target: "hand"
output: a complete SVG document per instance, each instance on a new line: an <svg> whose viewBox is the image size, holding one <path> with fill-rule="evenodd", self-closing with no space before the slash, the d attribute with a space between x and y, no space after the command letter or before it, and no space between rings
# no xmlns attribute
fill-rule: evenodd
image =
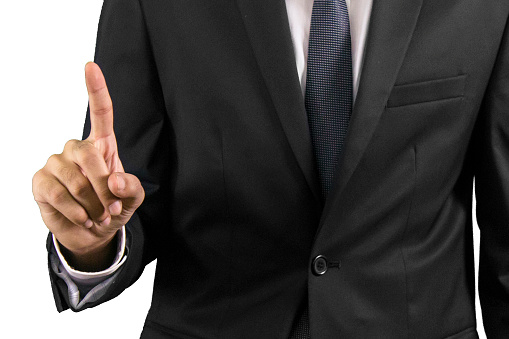
<svg viewBox="0 0 509 339"><path fill-rule="evenodd" d="M113 107L104 77L98 65L89 62L85 67L86 82L89 98L91 133L85 141L71 140L67 142L61 154L51 156L45 166L33 176L33 193L42 215L43 221L64 248L66 259L78 269L91 271L103 269L109 265L114 255L112 240L118 229L125 225L144 198L144 191L138 179L133 175L125 173L118 155L116 139L113 128Z"/></svg>

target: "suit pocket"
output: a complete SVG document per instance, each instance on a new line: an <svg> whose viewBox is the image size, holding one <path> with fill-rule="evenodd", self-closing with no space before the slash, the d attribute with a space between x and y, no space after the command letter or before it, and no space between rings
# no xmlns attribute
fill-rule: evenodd
<svg viewBox="0 0 509 339"><path fill-rule="evenodd" d="M463 97L467 75L465 74L458 76L415 83L398 85L395 85L392 90L387 103L387 108L404 106L416 104Z"/></svg>

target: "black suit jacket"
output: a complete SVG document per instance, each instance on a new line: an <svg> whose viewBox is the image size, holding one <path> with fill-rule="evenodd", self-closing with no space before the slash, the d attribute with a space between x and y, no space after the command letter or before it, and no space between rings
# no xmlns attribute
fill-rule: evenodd
<svg viewBox="0 0 509 339"><path fill-rule="evenodd" d="M106 295L90 307L116 296L136 280L147 263L157 257L153 299L142 336L146 338L287 338L300 306L309 303L311 338L476 338L472 219L473 177L476 181L478 221L482 232L481 247L480 290L485 327L489 338L509 338L509 2L505 0L374 0L360 85L344 149L329 199L321 201L304 105L297 74L284 0L105 0L98 34L96 60L104 72L114 104L116 134L124 168L141 179L147 194L145 202L127 225L129 246L127 262ZM67 308L66 286L52 275L56 302L60 310ZM313 259L320 254L327 258L328 270L322 275L313 274Z"/></svg>

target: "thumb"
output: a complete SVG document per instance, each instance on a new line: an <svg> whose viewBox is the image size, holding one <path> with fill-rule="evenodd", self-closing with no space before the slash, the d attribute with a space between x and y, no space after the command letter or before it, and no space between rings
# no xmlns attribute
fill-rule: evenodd
<svg viewBox="0 0 509 339"><path fill-rule="evenodd" d="M143 201L145 196L144 190L138 178L132 174L120 172L116 172L111 174L108 179L108 186L111 192L116 196L121 199L122 205L122 210L121 215L130 217Z"/></svg>
<svg viewBox="0 0 509 339"><path fill-rule="evenodd" d="M113 125L113 107L104 76L99 66L92 62L88 62L85 67L85 72L86 84L89 97L89 102L91 126L90 137L95 140L100 138L107 137L114 134Z"/></svg>

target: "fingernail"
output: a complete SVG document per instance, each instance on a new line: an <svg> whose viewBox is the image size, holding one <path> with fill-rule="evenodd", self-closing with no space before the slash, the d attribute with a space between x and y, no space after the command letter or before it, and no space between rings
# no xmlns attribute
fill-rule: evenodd
<svg viewBox="0 0 509 339"><path fill-rule="evenodd" d="M111 215L119 215L121 212L121 205L119 200L117 200L109 206L109 211Z"/></svg>
<svg viewBox="0 0 509 339"><path fill-rule="evenodd" d="M111 221L111 217L109 215L106 219L99 223L100 226L107 226L109 225Z"/></svg>
<svg viewBox="0 0 509 339"><path fill-rule="evenodd" d="M117 189L121 191L125 189L126 184L124 178L120 175L118 174L116 175L117 179Z"/></svg>
<svg viewBox="0 0 509 339"><path fill-rule="evenodd" d="M88 228L92 227L93 225L93 221L90 219L88 219L85 223L85 227Z"/></svg>

